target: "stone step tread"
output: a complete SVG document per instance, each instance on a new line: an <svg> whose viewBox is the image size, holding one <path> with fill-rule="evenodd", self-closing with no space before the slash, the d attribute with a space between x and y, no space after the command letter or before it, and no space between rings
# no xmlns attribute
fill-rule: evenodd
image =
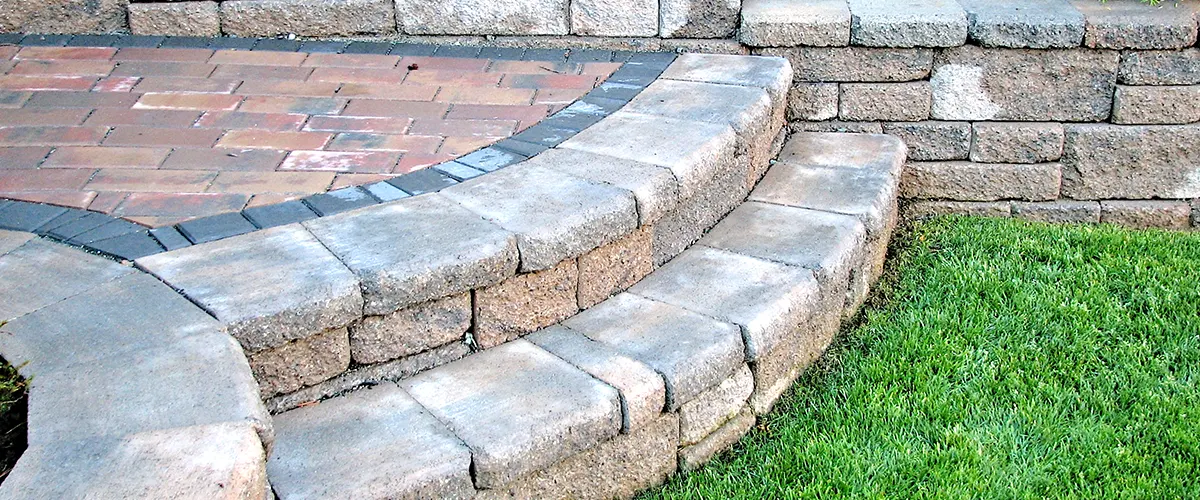
<svg viewBox="0 0 1200 500"><path fill-rule="evenodd" d="M0 280L7 285L0 288L0 321L8 321L132 272L130 267L39 238L31 238L0 256ZM22 236L12 236L7 240L15 243Z"/></svg>

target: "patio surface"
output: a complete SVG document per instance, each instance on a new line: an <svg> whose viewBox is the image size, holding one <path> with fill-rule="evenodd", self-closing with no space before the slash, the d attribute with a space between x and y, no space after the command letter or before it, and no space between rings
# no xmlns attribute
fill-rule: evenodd
<svg viewBox="0 0 1200 500"><path fill-rule="evenodd" d="M47 203L111 214L151 227L166 226L191 219L286 201L339 188L383 180L458 157L513 135L578 99L619 68L621 63L569 63L390 55L154 48L0 46L0 198Z"/></svg>

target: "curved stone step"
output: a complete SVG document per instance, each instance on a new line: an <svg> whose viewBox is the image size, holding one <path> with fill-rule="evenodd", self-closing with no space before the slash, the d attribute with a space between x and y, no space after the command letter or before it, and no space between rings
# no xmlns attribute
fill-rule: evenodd
<svg viewBox="0 0 1200 500"><path fill-rule="evenodd" d="M890 236L899 172L907 150L898 140L885 136L796 134L749 198L700 240L628 289L554 325L404 380L363 389L276 416L278 443L267 469L279 498L337 497L370 498L450 497L595 498L626 497L662 481L679 468L693 469L738 440L830 343L843 317L862 302ZM821 183L797 182L810 177L824 179Z"/></svg>

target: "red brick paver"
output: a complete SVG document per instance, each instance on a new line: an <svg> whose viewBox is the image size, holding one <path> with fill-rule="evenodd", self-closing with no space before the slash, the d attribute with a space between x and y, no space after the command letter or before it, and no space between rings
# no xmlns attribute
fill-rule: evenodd
<svg viewBox="0 0 1200 500"><path fill-rule="evenodd" d="M154 227L199 217L297 199L332 189L380 181L455 158L514 134L573 102L621 66L608 63L579 64L430 57L189 49L0 46L0 198L48 203L108 213Z"/></svg>

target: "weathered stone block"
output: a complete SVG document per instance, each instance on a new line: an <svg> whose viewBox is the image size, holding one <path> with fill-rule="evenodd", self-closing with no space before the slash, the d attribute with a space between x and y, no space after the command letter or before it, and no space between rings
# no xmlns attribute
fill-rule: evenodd
<svg viewBox="0 0 1200 500"><path fill-rule="evenodd" d="M0 289L0 321L10 320L26 314L132 272L131 268L101 257L88 254L70 247L40 239L33 239L17 247L0 257L0 276L5 284Z"/></svg>
<svg viewBox="0 0 1200 500"><path fill-rule="evenodd" d="M815 47L796 47L792 48L769 48L756 51L764 55L783 57L790 61L797 82L896 82L920 80L929 76L935 56L931 49L905 49L850 47L829 48Z"/></svg>
<svg viewBox="0 0 1200 500"><path fill-rule="evenodd" d="M697 443L737 415L744 408L754 388L754 379L748 366L744 365L730 377L681 406L679 410L680 434L680 445L685 446Z"/></svg>
<svg viewBox="0 0 1200 500"><path fill-rule="evenodd" d="M369 316L349 328L350 353L354 362L364 364L378 363L414 354L461 339L471 325L472 309L469 292L405 308L385 316Z"/></svg>
<svg viewBox="0 0 1200 500"><path fill-rule="evenodd" d="M221 3L220 10L222 31L227 35L248 36L273 36L283 34L292 34L306 36L342 36L395 33L397 12L392 9L392 2L384 0L228 0Z"/></svg>
<svg viewBox="0 0 1200 500"><path fill-rule="evenodd" d="M196 1L192 2L166 3L138 3L129 5L129 22L132 33L136 35L199 36L219 36L221 32L218 4L214 1Z"/></svg>
<svg viewBox="0 0 1200 500"><path fill-rule="evenodd" d="M282 498L323 498L327 497L364 498L468 498L474 493L470 472L471 452L449 430L395 384L385 383L275 416L279 437L267 467L274 490Z"/></svg>
<svg viewBox="0 0 1200 500"><path fill-rule="evenodd" d="M898 177L905 160L907 149L903 142L894 137L879 135L850 135L830 133L806 133L792 135L779 155L779 162L799 166L841 168L855 169L892 177Z"/></svg>
<svg viewBox="0 0 1200 500"><path fill-rule="evenodd" d="M16 231L0 230L0 257L23 245L30 240L36 237L36 234L20 231Z"/></svg>
<svg viewBox="0 0 1200 500"><path fill-rule="evenodd" d="M904 211L906 217L921 218L937 215L951 214L984 217L1007 218L1012 217L1012 202L1007 201L997 202L969 202L934 200L930 201L922 200L906 204Z"/></svg>
<svg viewBox="0 0 1200 500"><path fill-rule="evenodd" d="M963 45L967 38L968 25L965 12L957 2L945 0L907 0L900 5L890 0L850 0L849 5L852 16L851 41L856 45L872 47L953 47Z"/></svg>
<svg viewBox="0 0 1200 500"><path fill-rule="evenodd" d="M48 33L107 33L126 28L126 11L129 0L7 0L0 5L0 31L7 32Z"/></svg>
<svg viewBox="0 0 1200 500"><path fill-rule="evenodd" d="M907 198L934 199L946 199L962 201L992 201L1006 199L1018 199L1034 201L1058 199L1061 177L1061 164L1053 163L1028 165L1018 164L984 164L964 162L910 162L905 166L900 187L900 196Z"/></svg>
<svg viewBox="0 0 1200 500"><path fill-rule="evenodd" d="M1040 163L1060 160L1062 154L1065 134L1063 126L1057 123L999 122L978 122L973 125L973 139L971 145L970 159L975 162L986 163Z"/></svg>
<svg viewBox="0 0 1200 500"><path fill-rule="evenodd" d="M625 290L639 281L653 270L652 245L653 228L645 225L624 238L581 255L578 259L579 278L578 289L578 303L580 308L587 308Z"/></svg>
<svg viewBox="0 0 1200 500"><path fill-rule="evenodd" d="M664 72L661 78L689 81L755 87L763 89L771 96L773 107L781 106L785 102L787 93L793 79L793 72L788 62L782 58L715 54L689 54L680 54L673 63Z"/></svg>
<svg viewBox="0 0 1200 500"><path fill-rule="evenodd" d="M1100 202L1100 222L1138 229L1151 228L1176 229L1186 229L1190 226L1191 206L1185 201L1172 201L1112 200Z"/></svg>
<svg viewBox="0 0 1200 500"><path fill-rule="evenodd" d="M908 123L883 123L883 132L901 138L908 148L908 159L916 161L955 160L967 159L971 143L971 124L966 122L923 121Z"/></svg>
<svg viewBox="0 0 1200 500"><path fill-rule="evenodd" d="M424 0L396 0L396 16L401 32L405 34L426 35L568 35L569 21L568 0L524 0L512 2L497 2L486 0L459 0L439 2L431 2Z"/></svg>
<svg viewBox="0 0 1200 500"><path fill-rule="evenodd" d="M1200 121L1200 84L1190 86L1117 86L1113 111L1112 122L1120 124L1186 124Z"/></svg>
<svg viewBox="0 0 1200 500"><path fill-rule="evenodd" d="M1082 121L1103 121L1109 117L1119 54L1115 51L1071 50L1032 50L986 49L973 46L965 46L943 51L938 54L930 81L933 93L932 117L941 120Z"/></svg>
<svg viewBox="0 0 1200 500"><path fill-rule="evenodd" d="M1072 48L1080 46L1084 37L1085 23L1083 15L1066 0L957 0L966 10L969 25L968 34L971 41L986 47L1029 48L1041 49L1050 48Z"/></svg>
<svg viewBox="0 0 1200 500"><path fill-rule="evenodd" d="M742 0L660 0L660 23L659 36L666 38L731 38L737 29Z"/></svg>
<svg viewBox="0 0 1200 500"><path fill-rule="evenodd" d="M1178 50L1158 51L1126 51L1122 53L1118 74L1120 82L1129 85L1191 85L1200 84L1200 48Z"/></svg>
<svg viewBox="0 0 1200 500"><path fill-rule="evenodd" d="M1184 199L1200 196L1200 126L1130 126L1108 125L1067 125L1063 160L1064 170L1063 195L1075 199L1134 199L1153 198Z"/></svg>
<svg viewBox="0 0 1200 500"><path fill-rule="evenodd" d="M605 183L632 192L635 199L639 227L654 223L674 207L678 201L679 187L670 169L662 166L566 148L556 148L547 150L522 163L527 165L548 168L579 177L597 183Z"/></svg>
<svg viewBox="0 0 1200 500"><path fill-rule="evenodd" d="M1029 203L1031 202L1013 202L1012 207L1012 216L1027 220L1050 223L1099 223L1101 215L1100 203L1093 201L1084 201L1058 200L1060 201Z"/></svg>
<svg viewBox="0 0 1200 500"><path fill-rule="evenodd" d="M908 82L903 83L842 84L839 109L839 119L846 121L919 121L929 119L931 98L929 82Z"/></svg>
<svg viewBox="0 0 1200 500"><path fill-rule="evenodd" d="M883 126L881 122L848 122L833 120L834 121L812 122L805 122L795 123L791 125L791 129L796 133L810 132L811 133L831 133L854 134L883 134Z"/></svg>
<svg viewBox="0 0 1200 500"><path fill-rule="evenodd" d="M350 363L351 357L347 328L341 328L320 333L251 355L248 359L255 378L259 383L262 396L266 398L285 393L289 393L326 380L346 370Z"/></svg>
<svg viewBox="0 0 1200 500"><path fill-rule="evenodd" d="M659 33L659 0L575 0L570 3L571 25L572 34L590 36L617 37L653 37Z"/></svg>
<svg viewBox="0 0 1200 500"><path fill-rule="evenodd" d="M500 487L521 476L544 468L616 436L620 430L622 418L617 391L559 358L524 340L517 340L401 381L400 385L432 414L447 425L472 451L472 469L477 487L484 489Z"/></svg>
<svg viewBox="0 0 1200 500"><path fill-rule="evenodd" d="M1192 46L1197 40L1197 24L1194 5L1186 3L1151 5L1132 0L1116 0L1099 4L1085 0L1071 0L1073 5L1086 17L1085 46L1093 48L1126 49L1171 49Z"/></svg>
<svg viewBox="0 0 1200 500"><path fill-rule="evenodd" d="M248 352L255 352L330 329L343 328L362 314L363 300L357 278L319 241L296 223L142 258L137 263L203 307L228 327L228 333L239 340Z"/></svg>
<svg viewBox="0 0 1200 500"><path fill-rule="evenodd" d="M850 12L846 2L835 0L817 0L800 3L784 0L747 0L742 6L739 39L746 45L757 47L828 46L847 46L850 40Z"/></svg>
<svg viewBox="0 0 1200 500"><path fill-rule="evenodd" d="M558 322L575 314L579 309L577 301L578 271L576 261L571 259L549 269L532 273L520 274L496 285L479 289L475 293L475 318L474 335L476 343L483 348L489 348Z"/></svg>
<svg viewBox="0 0 1200 500"><path fill-rule="evenodd" d="M696 470L718 453L728 448L738 441L754 426L756 419L750 409L745 409L716 431L697 444L681 448L678 453L679 459L679 468L684 471Z"/></svg>
<svg viewBox="0 0 1200 500"><path fill-rule="evenodd" d="M685 249L744 199L747 189L746 184L751 175L749 157L741 156L735 159L698 188L695 195L681 199L677 207L657 222L653 228L653 256L655 265L661 265Z"/></svg>
<svg viewBox="0 0 1200 500"><path fill-rule="evenodd" d="M792 121L796 120L815 121L821 121L837 118L839 93L838 84L834 83L798 83L793 86L788 99L787 120Z"/></svg>
<svg viewBox="0 0 1200 500"><path fill-rule="evenodd" d="M758 144L769 142L777 130L772 130L771 117L774 111L769 95L762 88L662 79L653 83L622 109L626 111L678 119L732 126L738 137L739 154Z"/></svg>

